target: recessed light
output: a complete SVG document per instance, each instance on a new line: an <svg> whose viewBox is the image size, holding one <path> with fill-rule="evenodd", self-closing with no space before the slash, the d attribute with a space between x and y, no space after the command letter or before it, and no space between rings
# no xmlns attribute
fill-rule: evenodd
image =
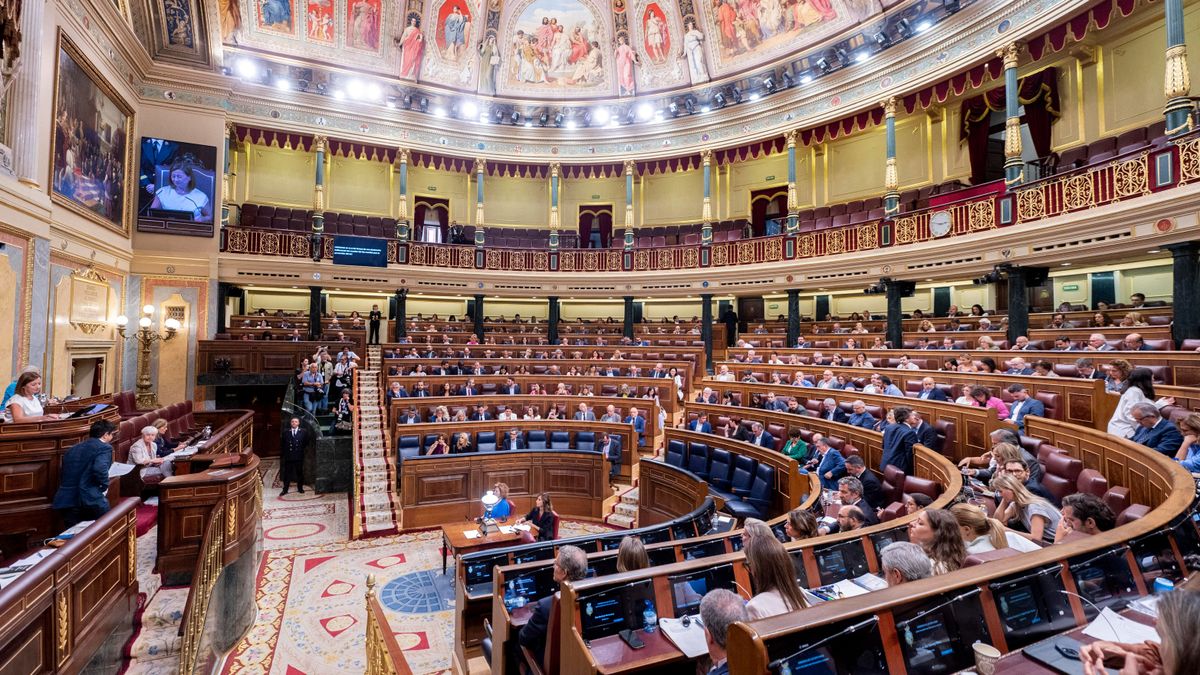
<svg viewBox="0 0 1200 675"><path fill-rule="evenodd" d="M761 95L757 92L754 92L749 95L749 99L752 101L756 101L760 99Z"/></svg>
<svg viewBox="0 0 1200 675"><path fill-rule="evenodd" d="M929 29L932 25L930 21L926 20L921 22L917 25L916 30L918 33L923 32Z"/></svg>
<svg viewBox="0 0 1200 675"><path fill-rule="evenodd" d="M1069 266L1070 266L1074 263L1068 262L1064 262L1060 264L1064 267Z"/></svg>
<svg viewBox="0 0 1200 675"><path fill-rule="evenodd" d="M276 88L282 91L287 91L291 89L291 83L287 80L282 78L276 81Z"/></svg>
<svg viewBox="0 0 1200 675"><path fill-rule="evenodd" d="M433 115L437 117L442 118L446 117L447 113L444 108L439 106L433 109Z"/></svg>
<svg viewBox="0 0 1200 675"><path fill-rule="evenodd" d="M575 129L576 127L576 122L573 120L569 120L564 123L565 128L570 129Z"/></svg>
<svg viewBox="0 0 1200 675"><path fill-rule="evenodd" d="M1152 254L1156 254L1162 252L1158 249L1152 249L1146 252Z"/></svg>

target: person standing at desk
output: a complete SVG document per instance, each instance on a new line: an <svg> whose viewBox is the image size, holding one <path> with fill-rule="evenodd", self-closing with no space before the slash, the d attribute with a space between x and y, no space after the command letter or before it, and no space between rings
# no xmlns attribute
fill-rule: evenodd
<svg viewBox="0 0 1200 675"><path fill-rule="evenodd" d="M726 589L715 589L705 594L700 604L700 615L710 658L713 664L707 675L729 675L726 646L729 626L738 622L747 622L749 619L745 604L740 596Z"/></svg>
<svg viewBox="0 0 1200 675"><path fill-rule="evenodd" d="M291 417L290 426L284 433L281 445L281 461L280 476L284 486L279 496L288 494L290 485L294 480L300 494L304 494L303 477L303 468L304 454L310 438L308 430L301 426L299 417Z"/></svg>
<svg viewBox="0 0 1200 675"><path fill-rule="evenodd" d="M369 314L369 344L380 344L380 327L382 318L382 314L377 304L374 304Z"/></svg>
<svg viewBox="0 0 1200 675"><path fill-rule="evenodd" d="M71 447L63 457L60 473L60 484L51 506L63 519L65 527L69 528L85 520L95 520L108 511L108 501L104 494L109 482L109 469L112 463L112 443L116 435L116 426L107 420L99 420L90 425L89 438Z"/></svg>
<svg viewBox="0 0 1200 675"><path fill-rule="evenodd" d="M537 541L550 541L554 539L554 522L555 518L549 493L541 493L536 499L534 508L524 517L518 520L517 524L529 523L538 528Z"/></svg>

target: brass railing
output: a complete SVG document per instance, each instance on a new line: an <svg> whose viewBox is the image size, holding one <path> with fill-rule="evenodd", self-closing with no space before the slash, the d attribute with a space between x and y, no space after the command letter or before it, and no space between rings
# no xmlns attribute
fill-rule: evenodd
<svg viewBox="0 0 1200 675"><path fill-rule="evenodd" d="M196 665L203 637L210 596L224 565L224 536L226 529L226 502L222 501L215 506L206 525L201 551L196 563L182 622L179 629L181 637L179 675L191 675Z"/></svg>
<svg viewBox="0 0 1200 675"><path fill-rule="evenodd" d="M382 607L377 598L375 589L376 579L373 574L367 577L366 608L366 675L411 675L411 671L390 627Z"/></svg>

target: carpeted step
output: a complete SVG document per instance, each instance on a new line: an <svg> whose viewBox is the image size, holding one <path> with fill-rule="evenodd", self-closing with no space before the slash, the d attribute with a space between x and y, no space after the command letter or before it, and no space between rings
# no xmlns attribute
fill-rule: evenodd
<svg viewBox="0 0 1200 675"><path fill-rule="evenodd" d="M143 627L130 650L131 662L131 670L126 672L133 672L133 664L157 661L166 661L173 664L177 669L181 638L178 634L178 625L161 627Z"/></svg>
<svg viewBox="0 0 1200 675"><path fill-rule="evenodd" d="M636 518L623 515L616 513L612 513L605 517L604 522L609 525L617 528L628 529L635 528Z"/></svg>
<svg viewBox="0 0 1200 675"><path fill-rule="evenodd" d="M141 622L144 630L171 627L176 628L180 625L189 592L189 588L164 588L154 594L142 615Z"/></svg>

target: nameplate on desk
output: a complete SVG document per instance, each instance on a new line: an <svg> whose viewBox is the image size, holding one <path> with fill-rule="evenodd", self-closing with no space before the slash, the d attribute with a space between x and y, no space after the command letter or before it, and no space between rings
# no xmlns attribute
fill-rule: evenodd
<svg viewBox="0 0 1200 675"><path fill-rule="evenodd" d="M482 536L481 532L478 530L464 530L463 534L466 538L471 540L479 538Z"/></svg>

